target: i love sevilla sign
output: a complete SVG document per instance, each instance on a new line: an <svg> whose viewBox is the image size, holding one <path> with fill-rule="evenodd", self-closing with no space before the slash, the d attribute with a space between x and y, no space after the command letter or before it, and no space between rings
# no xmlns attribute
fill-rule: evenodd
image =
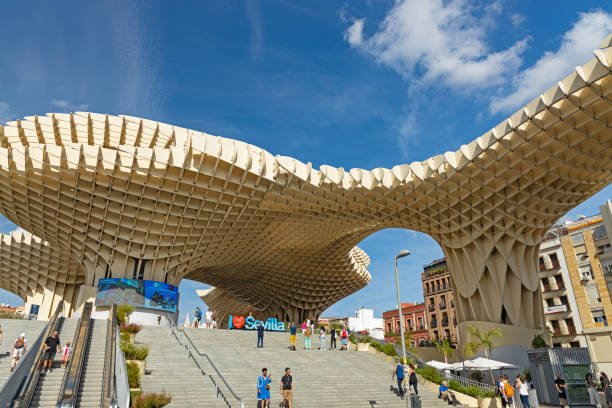
<svg viewBox="0 0 612 408"><path fill-rule="evenodd" d="M262 321L256 320L252 317L237 316L229 315L229 329L237 329L256 330L261 323L266 331L285 331L284 322L280 322L275 318L268 318L267 321Z"/></svg>

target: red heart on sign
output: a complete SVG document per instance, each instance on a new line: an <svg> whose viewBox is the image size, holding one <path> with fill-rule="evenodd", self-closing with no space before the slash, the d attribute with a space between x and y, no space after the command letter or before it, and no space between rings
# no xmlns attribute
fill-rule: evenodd
<svg viewBox="0 0 612 408"><path fill-rule="evenodd" d="M243 316L233 316L232 320L232 324L235 328L239 329L243 327L245 323L245 317Z"/></svg>

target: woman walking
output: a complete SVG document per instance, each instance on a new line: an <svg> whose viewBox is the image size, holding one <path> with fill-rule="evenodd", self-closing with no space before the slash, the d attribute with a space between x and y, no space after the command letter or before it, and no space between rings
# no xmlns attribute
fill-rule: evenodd
<svg viewBox="0 0 612 408"><path fill-rule="evenodd" d="M409 388L409 393L410 391L410 387L412 386L414 390L415 394L419 395L418 394L417 382L417 378L415 369L414 365L410 362L408 370Z"/></svg>
<svg viewBox="0 0 612 408"><path fill-rule="evenodd" d="M519 397L523 406L523 408L530 408L529 397L529 389L527 384L521 376L517 376L516 378L515 385L515 389L518 391Z"/></svg>
<svg viewBox="0 0 612 408"><path fill-rule="evenodd" d="M320 350L325 350L326 348L326 340L325 342L326 331L324 326L321 326L320 333Z"/></svg>
<svg viewBox="0 0 612 408"><path fill-rule="evenodd" d="M262 368L262 375L258 376L257 386L257 390L258 408L269 408L271 375L267 373L267 368Z"/></svg>

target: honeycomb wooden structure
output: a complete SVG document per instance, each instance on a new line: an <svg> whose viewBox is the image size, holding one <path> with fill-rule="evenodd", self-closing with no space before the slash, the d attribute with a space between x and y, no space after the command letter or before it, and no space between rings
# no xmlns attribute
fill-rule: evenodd
<svg viewBox="0 0 612 408"><path fill-rule="evenodd" d="M101 277L145 278L177 284L184 278L205 282L229 294L228 306L235 298L268 316L299 321L308 316L317 315L337 301L369 283L368 256L355 245L374 232L387 228L408 228L431 235L441 246L451 269L458 320L509 324L530 328L544 328L537 274L538 246L545 232L565 213L610 183L612 176L612 50L609 36L592 59L494 128L459 149L418 162L371 170L334 168L323 164L318 170L291 157L275 156L260 148L242 142L140 118L81 112L27 117L0 127L0 211L10 220L44 240L59 253L66 254L83 266L85 284L93 288ZM217 309L232 312L219 303Z"/></svg>

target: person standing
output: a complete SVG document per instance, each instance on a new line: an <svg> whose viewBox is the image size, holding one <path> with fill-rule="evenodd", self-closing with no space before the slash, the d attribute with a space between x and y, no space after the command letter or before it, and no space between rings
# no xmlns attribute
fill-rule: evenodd
<svg viewBox="0 0 612 408"><path fill-rule="evenodd" d="M65 346L62 351L62 368L65 368L67 364L72 350L71 346L71 342L67 342Z"/></svg>
<svg viewBox="0 0 612 408"><path fill-rule="evenodd" d="M324 326L321 326L320 333L320 350L325 350L326 348L326 343L325 338L326 334L326 330Z"/></svg>
<svg viewBox="0 0 612 408"><path fill-rule="evenodd" d="M330 350L335 350L336 348L336 330L333 326L330 331Z"/></svg>
<svg viewBox="0 0 612 408"><path fill-rule="evenodd" d="M264 327L262 322L261 321L257 327L257 348L263 348L263 347Z"/></svg>
<svg viewBox="0 0 612 408"><path fill-rule="evenodd" d="M343 328L341 332L341 340L342 346L341 350L348 350L348 334L345 328Z"/></svg>
<svg viewBox="0 0 612 408"><path fill-rule="evenodd" d="M304 334L306 330L307 325L306 324L306 320L304 320L302 324L302 333Z"/></svg>
<svg viewBox="0 0 612 408"><path fill-rule="evenodd" d="M194 320L193 326L194 328L198 328L201 320L202 315L201 311L199 307L196 307L196 309L194 312L195 319Z"/></svg>
<svg viewBox="0 0 612 408"><path fill-rule="evenodd" d="M509 383L509 379L508 375L504 375L503 378L503 383L502 381L503 387L504 397L506 402L506 406L512 408L514 407L514 390L513 386Z"/></svg>
<svg viewBox="0 0 612 408"><path fill-rule="evenodd" d="M257 391L258 407L263 408L269 408L270 392L271 375L267 374L267 368L262 368L262 375L258 376L257 387Z"/></svg>
<svg viewBox="0 0 612 408"><path fill-rule="evenodd" d="M562 379L560 374L557 374L554 382L556 390L558 391L560 403L561 406L566 406L567 404L567 393L566 391L567 385L564 379Z"/></svg>
<svg viewBox="0 0 612 408"><path fill-rule="evenodd" d="M597 389L597 385L593 378L592 374L588 373L586 376L585 382L586 384L591 404L596 406L599 407L601 406L601 400L598 394Z"/></svg>
<svg viewBox="0 0 612 408"><path fill-rule="evenodd" d="M398 392L403 400L405 396L405 392L403 384L404 378L405 378L404 373L404 369L399 359L397 359L396 362L396 366L394 370L392 376L392 380L397 377Z"/></svg>
<svg viewBox="0 0 612 408"><path fill-rule="evenodd" d="M280 392L283 399L283 407L285 407L285 402L287 402L289 408L292 408L292 379L291 372L289 366L285 370L285 375L281 379L280 388Z"/></svg>
<svg viewBox="0 0 612 408"><path fill-rule="evenodd" d="M304 334L305 346L305 350L311 350L311 338L312 332L310 328L311 327L307 327Z"/></svg>
<svg viewBox="0 0 612 408"><path fill-rule="evenodd" d="M43 365L44 373L48 372L52 368L52 364L57 350L57 351L61 352L61 348L57 330L54 330L51 335L51 336L46 339L44 345L44 352Z"/></svg>
<svg viewBox="0 0 612 408"><path fill-rule="evenodd" d="M609 408L612 408L612 385L607 375L603 372L601 372L600 375L600 380L602 387L602 392L604 393L606 404L607 404Z"/></svg>
<svg viewBox="0 0 612 408"><path fill-rule="evenodd" d="M410 392L410 387L412 386L414 390L415 394L417 394L418 395L417 378L415 369L414 364L410 363L408 368L409 390Z"/></svg>
<svg viewBox="0 0 612 408"><path fill-rule="evenodd" d="M27 349L27 341L25 337L25 333L21 333L18 337L13 344L12 353L12 361L10 371L13 371L18 362L22 356L26 353Z"/></svg>
<svg viewBox="0 0 612 408"><path fill-rule="evenodd" d="M294 322L291 322L291 324L289 328L290 330L290 350L296 351L296 339L297 327L296 327Z"/></svg>
<svg viewBox="0 0 612 408"><path fill-rule="evenodd" d="M523 406L523 408L530 408L529 397L529 389L527 384L521 376L517 376L516 378L515 385L516 390L518 391L519 397Z"/></svg>
<svg viewBox="0 0 612 408"><path fill-rule="evenodd" d="M209 309L208 308L205 314L205 318L206 328L210 328L211 327L212 317L212 311Z"/></svg>

